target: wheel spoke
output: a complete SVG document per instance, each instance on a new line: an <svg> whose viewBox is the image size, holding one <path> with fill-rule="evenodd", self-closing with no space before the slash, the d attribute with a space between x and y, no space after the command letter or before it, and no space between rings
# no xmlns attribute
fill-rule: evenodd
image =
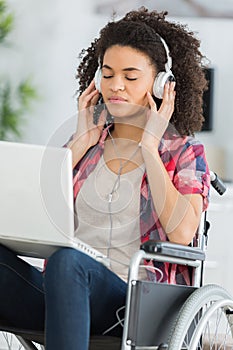
<svg viewBox="0 0 233 350"><path fill-rule="evenodd" d="M173 350L233 350L233 342L232 333L233 329L232 324L232 320L233 316L231 312L233 308L233 301L226 291L220 287L215 285L209 285L201 288L192 293L190 297L186 301L180 312L172 333L168 349Z"/></svg>

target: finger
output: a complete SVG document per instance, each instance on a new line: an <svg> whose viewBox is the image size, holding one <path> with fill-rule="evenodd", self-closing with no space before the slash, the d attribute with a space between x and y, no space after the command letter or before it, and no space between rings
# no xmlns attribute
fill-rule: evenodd
<svg viewBox="0 0 233 350"><path fill-rule="evenodd" d="M175 92L174 90L171 92L165 91L164 98L160 107L158 113L162 118L168 121L170 120L174 111L174 109L175 103L174 105L175 99Z"/></svg>
<svg viewBox="0 0 233 350"><path fill-rule="evenodd" d="M166 103L168 101L169 97L170 86L170 82L168 81L167 81L164 86L163 99L162 103L164 102Z"/></svg>
<svg viewBox="0 0 233 350"><path fill-rule="evenodd" d="M156 112L157 112L157 106L150 92L148 90L147 92L147 96L150 108L152 110Z"/></svg>
<svg viewBox="0 0 233 350"><path fill-rule="evenodd" d="M85 90L84 90L83 94L88 94L95 89L96 91L95 87L94 80L94 78Z"/></svg>
<svg viewBox="0 0 233 350"><path fill-rule="evenodd" d="M172 99L166 100L165 99L162 103L159 109L158 113L162 115L167 118L171 118L170 117L174 110L174 98Z"/></svg>
<svg viewBox="0 0 233 350"><path fill-rule="evenodd" d="M95 94L91 100L92 101L90 101L92 106L95 106L99 98L99 93L97 90L97 94Z"/></svg>
<svg viewBox="0 0 233 350"><path fill-rule="evenodd" d="M93 91L88 94L84 94L84 93L80 96L78 101L79 109L80 110L84 109L88 107L92 104L91 102L94 97L97 96L97 98L96 102L97 102L99 93L98 90L95 90Z"/></svg>
<svg viewBox="0 0 233 350"><path fill-rule="evenodd" d="M94 94L92 93L96 94L97 93L97 89L96 91L94 81L93 79L90 84L88 86L82 93L80 96L80 99L84 99L90 95Z"/></svg>
<svg viewBox="0 0 233 350"><path fill-rule="evenodd" d="M97 104L99 96L99 93L98 93L91 99L90 104L90 106L88 108L89 113L93 116L94 116L95 111L96 107L98 111L99 104L98 106Z"/></svg>
<svg viewBox="0 0 233 350"><path fill-rule="evenodd" d="M172 107L174 107L175 95L176 93L174 89L175 87L175 82L167 82L164 87L164 91L163 98L161 106L161 110L164 109L168 109Z"/></svg>
<svg viewBox="0 0 233 350"><path fill-rule="evenodd" d="M163 100L168 101L166 100L172 99L170 100L174 99L175 95L175 82L171 82L170 81L166 82L166 83L164 87Z"/></svg>

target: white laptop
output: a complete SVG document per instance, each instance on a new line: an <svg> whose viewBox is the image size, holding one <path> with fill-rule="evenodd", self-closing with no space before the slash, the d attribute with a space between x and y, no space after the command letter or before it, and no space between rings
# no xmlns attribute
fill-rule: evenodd
<svg viewBox="0 0 233 350"><path fill-rule="evenodd" d="M101 260L106 259L103 255L88 245L74 237L73 185L72 174L72 155L70 149L0 141L0 162L1 166L0 175L0 243L1 243L12 249L20 255L41 258L47 258L60 247L73 247L83 251L94 258Z"/></svg>

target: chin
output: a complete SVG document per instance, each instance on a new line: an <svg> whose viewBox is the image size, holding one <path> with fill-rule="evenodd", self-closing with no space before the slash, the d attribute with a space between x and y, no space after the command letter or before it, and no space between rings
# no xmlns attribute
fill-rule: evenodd
<svg viewBox="0 0 233 350"><path fill-rule="evenodd" d="M131 117L136 116L140 113L145 113L145 107L143 106L125 103L114 104L110 103L108 105L107 103L107 108L110 114L116 118Z"/></svg>

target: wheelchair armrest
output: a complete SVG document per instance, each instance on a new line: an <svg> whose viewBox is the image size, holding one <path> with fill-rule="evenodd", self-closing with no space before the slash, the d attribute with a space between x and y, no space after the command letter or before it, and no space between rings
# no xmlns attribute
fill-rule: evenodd
<svg viewBox="0 0 233 350"><path fill-rule="evenodd" d="M150 240L146 242L142 244L141 243L140 249L144 250L145 252L153 254L154 253L168 256L181 258L189 260L195 260L204 261L205 259L205 252L199 248L197 247L192 247L166 241L156 241Z"/></svg>

